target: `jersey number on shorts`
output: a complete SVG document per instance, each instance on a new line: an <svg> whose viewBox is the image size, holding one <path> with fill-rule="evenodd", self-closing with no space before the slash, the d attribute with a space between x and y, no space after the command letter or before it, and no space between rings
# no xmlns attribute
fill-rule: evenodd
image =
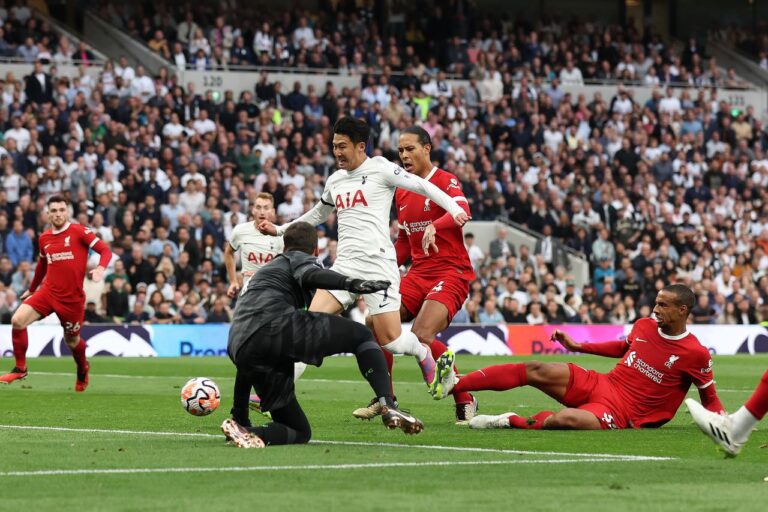
<svg viewBox="0 0 768 512"><path fill-rule="evenodd" d="M79 331L81 327L79 322L71 323L73 322L65 322L64 326L66 332L70 332Z"/></svg>

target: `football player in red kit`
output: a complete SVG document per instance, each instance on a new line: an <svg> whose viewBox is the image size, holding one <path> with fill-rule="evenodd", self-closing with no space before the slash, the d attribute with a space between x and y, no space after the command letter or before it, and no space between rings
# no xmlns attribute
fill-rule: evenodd
<svg viewBox="0 0 768 512"><path fill-rule="evenodd" d="M710 352L686 329L686 320L695 302L695 295L685 285L668 285L658 293L653 313L656 319L644 318L637 321L625 341L612 341L601 343L577 343L562 331L555 331L551 337L572 351L621 358L620 362L607 374L584 369L572 363L546 363L534 362L493 366L470 373L460 378L451 391L505 390L527 385L535 387L567 407L557 412L543 411L526 418L510 413L494 416L477 416L469 423L472 428L573 429L581 430L660 427L672 419L692 384L697 387L703 404L710 411L721 412L723 408L715 390ZM439 372L451 375L450 369L439 363ZM446 388L436 399L448 393Z"/></svg>
<svg viewBox="0 0 768 512"><path fill-rule="evenodd" d="M27 376L26 352L28 345L27 327L32 323L55 312L59 318L64 331L65 341L71 350L77 366L75 390L80 393L87 388L89 367L86 357L86 344L79 335L84 318L85 297L83 286L89 251L93 250L100 254L99 266L91 271L91 280L100 281L112 256L110 248L85 226L69 223L68 203L63 197L55 196L48 199L48 215L52 228L41 234L38 241L39 257L33 280L28 290L20 297L22 303L12 317L12 337L15 366L10 372L0 377L0 383L7 384Z"/></svg>
<svg viewBox="0 0 768 512"><path fill-rule="evenodd" d="M429 345L434 358L440 357L448 348L434 337L447 327L468 296L470 282L476 278L463 241L462 228L455 224L450 214L424 196L399 188L395 197L399 228L399 234L395 244L398 265L403 265L410 256L411 266L399 285L402 301L400 311L401 321L413 321L412 331L422 343ZM415 126L403 130L398 147L401 162L405 170L429 181L451 196L469 214L469 207L458 179L452 174L433 166L430 158L431 138L423 128ZM455 393L457 423L467 423L474 415L478 404L470 393ZM378 414L378 402L372 402L370 406L354 410L353 415L362 419L369 419ZM386 353L391 375L392 360L391 354Z"/></svg>

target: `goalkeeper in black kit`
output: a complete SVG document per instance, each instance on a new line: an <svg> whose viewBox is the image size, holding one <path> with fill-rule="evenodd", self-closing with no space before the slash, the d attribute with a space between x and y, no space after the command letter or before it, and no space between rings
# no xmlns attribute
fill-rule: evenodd
<svg viewBox="0 0 768 512"><path fill-rule="evenodd" d="M247 426L247 411L233 410L233 419L224 420L222 430L229 441L241 448L258 448L271 445L308 443L311 436L310 424L296 397L294 387L294 362L320 366L326 356L344 353L354 353L361 373L368 382L382 406L382 421L388 429L398 428L411 435L424 430L421 421L399 410L394 401L390 387L386 360L371 331L363 325L334 315L306 311L315 289L347 290L356 293L366 294L379 292L384 296L390 282L353 279L333 271L321 268L317 261L317 237L315 228L307 223L299 222L291 225L284 234L285 251L256 273L239 299L229 334L228 353L237 368L238 375L246 377L260 396L263 411L270 412L273 422L257 427ZM248 403L248 397L234 397L234 403Z"/></svg>

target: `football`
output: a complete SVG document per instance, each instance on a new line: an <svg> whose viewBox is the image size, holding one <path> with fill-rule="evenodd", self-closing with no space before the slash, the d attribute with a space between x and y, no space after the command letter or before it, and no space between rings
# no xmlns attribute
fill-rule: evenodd
<svg viewBox="0 0 768 512"><path fill-rule="evenodd" d="M181 404L188 413L197 416L207 416L216 410L220 403L220 395L219 388L213 380L207 378L199 377L189 380L183 387L181 391Z"/></svg>

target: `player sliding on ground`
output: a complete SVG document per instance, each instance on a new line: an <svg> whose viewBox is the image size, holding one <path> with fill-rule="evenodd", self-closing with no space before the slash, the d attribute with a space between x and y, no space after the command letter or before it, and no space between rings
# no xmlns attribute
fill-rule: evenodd
<svg viewBox="0 0 768 512"><path fill-rule="evenodd" d="M245 288L253 275L276 256L283 252L283 237L266 235L258 231L258 224L265 220L273 221L275 217L274 198L270 193L262 192L257 195L251 208L251 215L253 219L239 224L233 229L231 238L225 246L224 261L229 283L227 294L230 298L235 299L240 291ZM232 418L242 425L250 426L249 408L261 413L261 401L259 396L255 394L241 403L234 402L231 410ZM233 397L240 398L246 397L241 389L250 390L250 382L238 374L236 376ZM242 276L242 286L236 270L235 254L239 249L240 253ZM306 367L303 363L296 363L294 376L296 380L300 377Z"/></svg>
<svg viewBox="0 0 768 512"><path fill-rule="evenodd" d="M685 402L694 420L701 430L717 444L723 448L728 455L737 456L748 439L753 429L765 416L768 411L768 370L763 375L759 384L747 402L734 413L729 415L724 415L713 413L694 400L689 398Z"/></svg>
<svg viewBox="0 0 768 512"><path fill-rule="evenodd" d="M334 315L306 311L314 290L319 287L335 290L346 290L351 293L366 294L389 289L391 282L354 279L330 270L322 269L317 262L317 234L314 227L304 222L293 223L284 233L285 252L255 274L238 303L229 334L228 354L237 367L238 374L248 379L261 398L262 410L271 413L273 422L261 427L247 428L230 419L224 421L222 429L228 439L238 447L251 448L270 445L307 443L312 435L310 425L294 393L294 362L300 362L320 366L325 357L342 353L355 354L361 374L369 383L382 408L382 422L390 429L399 428L409 434L419 433L423 428L422 422L398 409L393 400L385 358L371 331L361 324ZM247 387L239 390L247 401ZM244 397L235 397L237 403Z"/></svg>
<svg viewBox="0 0 768 512"><path fill-rule="evenodd" d="M15 366L10 372L0 377L0 383L8 384L16 380L25 378L28 374L26 360L28 341L27 327L34 322L55 312L64 330L64 340L71 350L76 363L76 376L75 391L84 392L89 383L89 365L86 359L86 343L80 336L85 310L85 296L83 286L87 265L89 250L93 248L100 256L99 265L89 273L93 281L100 281L112 256L110 248L85 226L70 223L69 218L68 202L61 196L51 196L47 202L49 221L52 227L39 236L39 257L34 276L29 288L20 298L22 303L12 317L12 338Z"/></svg>
<svg viewBox="0 0 768 512"><path fill-rule="evenodd" d="M397 165L381 157L368 158L365 152L371 129L364 121L350 117L343 117L334 124L333 151L338 170L328 178L319 203L295 221L307 222L315 226L325 222L329 214L336 209L338 221L338 257L331 269L354 278L386 280L393 284L387 289L376 293L363 294L377 340L384 349L394 354L408 354L417 357L424 379L430 387L436 386L435 363L429 347L420 342L417 336L410 331L403 331L400 319L401 296L399 290L400 275L397 265L396 252L389 235L389 213L396 188L403 188L423 195L450 213L455 224L462 227L469 218L463 208L447 194L431 183L407 172ZM312 300L309 311L339 314L353 304L360 294L344 290L331 291L319 289ZM290 223L276 228L271 222L265 221L260 224L260 231L272 235L283 234ZM453 354L449 352L447 357L453 358Z"/></svg>
<svg viewBox="0 0 768 512"><path fill-rule="evenodd" d="M570 429L583 430L660 427L672 419L692 384L698 388L701 399L707 409L720 413L723 408L715 390L710 353L686 328L686 320L695 302L695 296L689 288L676 284L667 286L658 293L653 311L656 319L644 318L637 321L625 341L613 341L601 343L577 343L562 331L555 331L551 337L572 351L621 358L620 362L607 374L584 369L575 364L534 362L491 366L465 375L451 389L453 372L442 360L438 361L438 375L447 377L445 390L437 386L435 398L442 398L448 391L457 392L488 390L502 391L527 385L535 387L567 407L557 412L543 411L526 418L510 412L496 416L477 416L470 421L470 428Z"/></svg>
<svg viewBox="0 0 768 512"><path fill-rule="evenodd" d="M463 241L462 228L454 223L451 214L421 195L407 190L398 190L395 198L399 232L395 245L398 265L403 265L410 256L411 265L399 288L402 299L399 313L402 322L414 321L410 329L421 342L429 346L432 354L436 359L448 350L446 345L434 337L450 324L452 318L462 306L469 292L469 283L476 278ZM432 183L450 196L469 214L469 207L457 178L452 174L433 166L430 157L432 143L429 134L421 127L415 126L403 130L399 140L398 151L405 170ZM472 394L466 393L454 393L456 424L465 424L475 415L477 403ZM368 406L352 411L355 417L369 419L381 413L379 403L374 399ZM386 353L391 375L393 358L391 354Z"/></svg>

